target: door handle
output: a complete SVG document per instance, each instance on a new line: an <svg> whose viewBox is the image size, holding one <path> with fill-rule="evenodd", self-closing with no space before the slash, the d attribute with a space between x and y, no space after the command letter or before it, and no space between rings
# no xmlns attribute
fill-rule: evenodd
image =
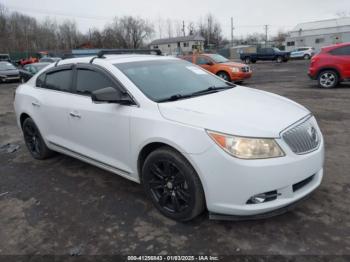
<svg viewBox="0 0 350 262"><path fill-rule="evenodd" d="M36 107L40 107L40 104L37 102L32 102L32 106Z"/></svg>
<svg viewBox="0 0 350 262"><path fill-rule="evenodd" d="M81 117L81 115L73 112L71 112L69 113L71 117L78 118L80 119Z"/></svg>

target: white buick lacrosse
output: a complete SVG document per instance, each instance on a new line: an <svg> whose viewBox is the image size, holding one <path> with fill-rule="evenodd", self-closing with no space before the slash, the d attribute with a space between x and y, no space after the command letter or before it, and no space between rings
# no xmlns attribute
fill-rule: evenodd
<svg viewBox="0 0 350 262"><path fill-rule="evenodd" d="M58 151L142 184L146 193L159 211L166 216L179 221L191 220L207 209L212 219L251 219L271 216L284 212L306 197L320 185L323 176L324 146L322 134L313 115L301 105L277 95L229 83L194 65L176 58L141 54L147 50L136 51L102 50L96 57L68 59L54 63L39 72L30 81L17 87L14 103L18 124L23 132L26 145L34 159L46 159Z"/></svg>

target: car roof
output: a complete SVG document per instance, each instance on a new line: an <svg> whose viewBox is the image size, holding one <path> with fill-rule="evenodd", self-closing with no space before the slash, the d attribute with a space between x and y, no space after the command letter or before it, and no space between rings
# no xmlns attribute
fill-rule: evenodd
<svg viewBox="0 0 350 262"><path fill-rule="evenodd" d="M337 48L348 46L350 45L350 42L345 42L347 43L341 43L328 46L323 47L322 50L325 51L329 51L334 49Z"/></svg>
<svg viewBox="0 0 350 262"><path fill-rule="evenodd" d="M122 54L120 55L105 55L104 58L97 58L96 56L73 58L66 59L59 61L59 65L67 64L84 63L90 63L90 61L94 58L95 58L93 62L97 64L100 61L107 62L111 64L125 63L134 62L149 61L174 60L178 60L177 58L166 56L149 55L133 54Z"/></svg>

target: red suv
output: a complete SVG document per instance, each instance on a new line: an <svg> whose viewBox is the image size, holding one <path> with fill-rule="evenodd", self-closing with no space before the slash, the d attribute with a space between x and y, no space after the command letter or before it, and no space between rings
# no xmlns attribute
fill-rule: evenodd
<svg viewBox="0 0 350 262"><path fill-rule="evenodd" d="M332 88L336 86L341 82L350 80L350 43L344 43L326 47L322 49L320 53L316 55L312 58L311 63L309 70L309 75L312 79L317 80L321 88Z"/></svg>

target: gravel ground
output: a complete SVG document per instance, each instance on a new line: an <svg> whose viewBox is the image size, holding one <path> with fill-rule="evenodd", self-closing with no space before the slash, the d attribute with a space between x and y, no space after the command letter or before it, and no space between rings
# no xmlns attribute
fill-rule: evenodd
<svg viewBox="0 0 350 262"><path fill-rule="evenodd" d="M21 147L0 148L0 254L87 254L91 255L102 254L108 255L119 254L199 254L222 255L243 254L276 255L350 255L350 187L349 183L350 157L350 84L331 90L320 90L306 75L308 63L303 60L280 64L263 62L253 65L254 75L252 79L244 83L244 85L276 93L292 99L309 108L315 115L324 134L326 145L325 177L321 186L309 199L290 212L280 216L264 220L240 222L229 222L211 221L206 214L189 223L179 223L169 220L158 213L146 197L141 186L77 160L63 155L59 155L47 161L37 161L32 159L24 146L21 133L16 125L12 102L16 84L0 84L0 146L10 143Z"/></svg>

